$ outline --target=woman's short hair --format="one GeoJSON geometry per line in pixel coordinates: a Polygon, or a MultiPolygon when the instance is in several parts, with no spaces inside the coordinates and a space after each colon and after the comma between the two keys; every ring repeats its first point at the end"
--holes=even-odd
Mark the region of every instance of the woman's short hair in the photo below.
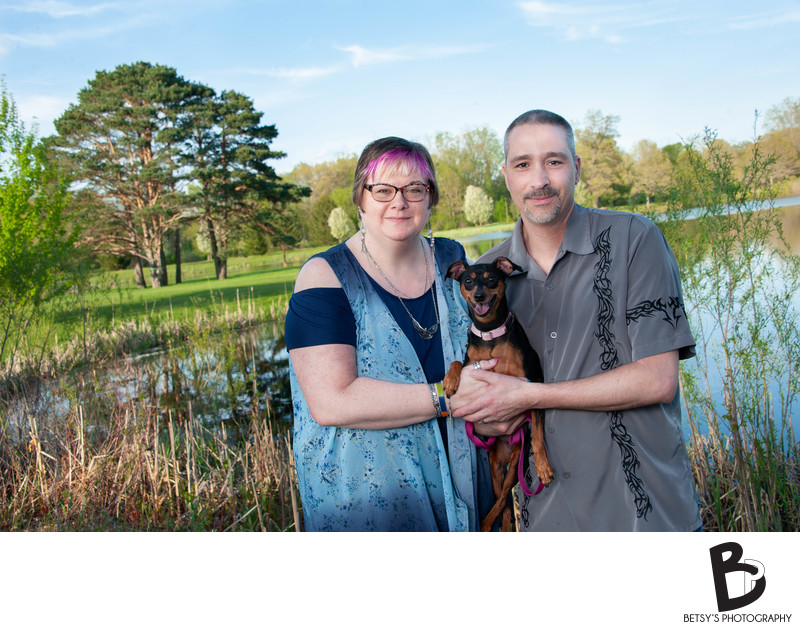
{"type": "Polygon", "coordinates": [[[427,181],[430,191],[431,208],[437,205],[439,198],[439,190],[436,182],[435,169],[430,153],[422,144],[395,137],[386,137],[371,142],[363,150],[357,164],[353,186],[352,197],[354,205],[359,208],[364,188],[368,180],[380,168],[405,168],[411,170],[418,170],[427,181]]]}

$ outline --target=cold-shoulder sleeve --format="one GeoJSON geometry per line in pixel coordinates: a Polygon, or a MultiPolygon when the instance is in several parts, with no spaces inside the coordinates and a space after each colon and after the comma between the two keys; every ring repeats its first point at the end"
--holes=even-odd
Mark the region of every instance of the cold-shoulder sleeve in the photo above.
{"type": "Polygon", "coordinates": [[[343,288],[311,288],[293,294],[289,302],[289,306],[285,322],[285,342],[288,350],[305,347],[332,344],[343,344],[356,346],[356,334],[355,319],[343,288]]]}

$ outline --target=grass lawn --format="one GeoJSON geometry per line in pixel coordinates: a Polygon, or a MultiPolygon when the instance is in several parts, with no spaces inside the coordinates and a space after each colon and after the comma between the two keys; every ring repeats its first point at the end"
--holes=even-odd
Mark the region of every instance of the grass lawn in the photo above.
{"type": "Polygon", "coordinates": [[[167,271],[170,284],[164,287],[136,289],[132,269],[99,273],[92,280],[92,290],[59,313],[56,319],[56,328],[60,335],[69,334],[82,325],[85,316],[91,327],[107,328],[121,322],[143,317],[188,319],[198,310],[222,312],[237,309],[270,312],[278,302],[286,303],[291,293],[296,276],[304,261],[322,248],[294,250],[286,255],[288,266],[284,267],[281,252],[243,258],[231,258],[228,263],[228,278],[224,280],[215,279],[213,262],[203,261],[182,264],[182,282],[175,285],[175,265],[168,265],[167,271]]]}
{"type": "MultiPolygon", "coordinates": [[[[86,295],[84,301],[62,312],[58,320],[59,328],[80,325],[84,313],[97,326],[109,326],[118,322],[146,316],[186,319],[197,309],[215,310],[251,308],[268,312],[278,300],[286,302],[291,294],[295,278],[301,266],[310,256],[326,248],[295,249],[287,253],[287,267],[283,267],[283,259],[280,251],[263,255],[229,259],[228,278],[221,281],[215,279],[213,263],[209,261],[182,263],[182,283],[174,285],[175,265],[168,265],[167,272],[171,283],[167,287],[136,289],[132,270],[99,273],[93,280],[95,289],[86,295]]],[[[485,232],[511,230],[513,223],[457,229],[439,233],[434,236],[457,238],[485,232]]]]}

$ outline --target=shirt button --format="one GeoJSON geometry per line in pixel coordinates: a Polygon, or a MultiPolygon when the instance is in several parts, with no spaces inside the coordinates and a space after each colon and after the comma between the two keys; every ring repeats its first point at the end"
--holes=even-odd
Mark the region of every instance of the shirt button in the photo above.
{"type": "Polygon", "coordinates": [[[548,283],[544,286],[546,286],[546,290],[551,291],[554,289],[554,285],[552,283],[548,283]]]}
{"type": "Polygon", "coordinates": [[[556,339],[557,337],[557,332],[554,331],[550,333],[550,337],[553,339],[556,339]]]}
{"type": "Polygon", "coordinates": [[[548,430],[549,433],[554,433],[555,431],[555,429],[551,426],[549,426],[547,430],[548,430]]]}
{"type": "Polygon", "coordinates": [[[571,476],[570,472],[565,472],[564,471],[563,476],[565,479],[569,479],[571,476]]]}

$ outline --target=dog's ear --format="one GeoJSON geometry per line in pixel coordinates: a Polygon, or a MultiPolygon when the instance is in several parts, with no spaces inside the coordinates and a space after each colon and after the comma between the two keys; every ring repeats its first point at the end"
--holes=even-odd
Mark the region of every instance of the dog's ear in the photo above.
{"type": "Polygon", "coordinates": [[[494,262],[495,266],[506,275],[510,275],[514,271],[520,271],[523,269],[508,259],[504,257],[498,257],[494,262]]]}
{"type": "Polygon", "coordinates": [[[452,278],[459,282],[461,276],[465,270],[467,265],[462,261],[458,261],[452,264],[451,264],[446,275],[446,277],[452,278]]]}

